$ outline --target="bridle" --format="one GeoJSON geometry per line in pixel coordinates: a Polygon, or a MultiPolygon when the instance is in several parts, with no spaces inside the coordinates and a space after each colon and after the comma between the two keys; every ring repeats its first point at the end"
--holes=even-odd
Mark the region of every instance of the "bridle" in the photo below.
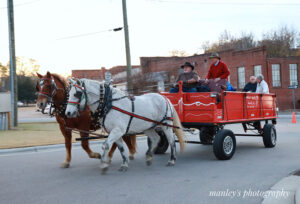
{"type": "Polygon", "coordinates": [[[51,76],[51,84],[49,85],[45,85],[45,81],[49,81],[49,78],[41,78],[40,84],[41,88],[42,91],[43,87],[43,86],[50,87],[50,92],[52,93],[46,92],[40,91],[39,90],[38,95],[45,96],[51,104],[52,100],[52,97],[57,93],[57,89],[58,89],[55,82],[53,78],[51,76]]]}
{"type": "MultiPolygon", "coordinates": [[[[64,113],[66,105],[67,105],[66,102],[68,99],[68,90],[66,87],[62,88],[58,88],[53,77],[51,75],[51,78],[41,78],[40,85],[41,91],[38,91],[38,95],[39,95],[43,96],[47,98],[47,102],[50,103],[50,107],[55,109],[56,114],[61,115],[59,116],[64,116],[64,113]],[[57,92],[57,90],[61,90],[60,89],[64,91],[65,96],[64,100],[60,105],[54,104],[53,99],[57,92]],[[44,86],[49,87],[50,91],[48,92],[42,91],[43,87],[44,86]],[[45,85],[45,81],[48,81],[51,80],[51,84],[47,85],[45,85]]],[[[50,116],[53,116],[53,112],[52,114],[50,110],[49,112],[50,116]]]]}
{"type": "Polygon", "coordinates": [[[84,86],[80,86],[76,84],[72,84],[69,86],[74,86],[76,91],[75,95],[74,96],[80,100],[76,101],[70,101],[70,99],[67,103],[71,105],[77,106],[78,110],[80,110],[80,107],[79,107],[82,100],[85,99],[85,103],[84,108],[86,107],[87,101],[87,95],[85,90],[84,83],[82,85],[84,86]],[[80,91],[76,90],[78,89],[82,90],[80,91]]]}

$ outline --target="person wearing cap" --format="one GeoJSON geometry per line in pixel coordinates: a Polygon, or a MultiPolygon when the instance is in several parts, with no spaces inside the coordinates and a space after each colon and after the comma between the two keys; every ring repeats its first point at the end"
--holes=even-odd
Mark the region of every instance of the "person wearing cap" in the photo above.
{"type": "Polygon", "coordinates": [[[259,74],[261,75],[258,75],[256,81],[257,79],[257,84],[256,93],[264,93],[269,94],[269,89],[268,85],[264,79],[263,75],[259,74]]]}
{"type": "Polygon", "coordinates": [[[230,74],[229,70],[226,64],[222,61],[221,60],[218,53],[214,52],[213,52],[210,57],[209,57],[212,63],[210,67],[209,71],[206,77],[206,82],[207,84],[209,79],[213,79],[215,82],[216,83],[222,79],[228,80],[228,77],[230,74]]]}
{"type": "MultiPolygon", "coordinates": [[[[182,65],[181,68],[183,68],[184,72],[179,75],[176,81],[177,84],[180,81],[184,82],[183,83],[183,92],[197,92],[196,85],[197,87],[197,82],[199,78],[198,74],[197,73],[192,70],[194,70],[194,66],[189,62],[184,62],[186,63],[182,65]]],[[[174,88],[172,88],[170,89],[170,93],[177,93],[179,90],[178,86],[174,88]]]]}

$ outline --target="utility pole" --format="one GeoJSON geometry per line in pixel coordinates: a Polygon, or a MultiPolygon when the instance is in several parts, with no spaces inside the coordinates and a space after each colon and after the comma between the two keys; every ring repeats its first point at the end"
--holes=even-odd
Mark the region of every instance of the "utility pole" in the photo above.
{"type": "Polygon", "coordinates": [[[124,33],[125,37],[125,44],[126,52],[127,70],[126,68],[127,76],[127,89],[129,93],[131,93],[133,92],[132,87],[132,80],[131,75],[132,70],[131,61],[130,51],[129,40],[129,35],[128,28],[127,15],[126,0],[122,0],[123,14],[124,33]]]}
{"type": "Polygon", "coordinates": [[[10,62],[10,79],[11,99],[11,103],[12,117],[13,125],[15,128],[18,124],[18,120],[17,103],[17,95],[18,97],[17,90],[17,84],[16,67],[15,48],[15,44],[14,25],[14,15],[13,4],[13,0],[7,0],[8,16],[8,22],[9,38],[9,42],[10,62]]]}

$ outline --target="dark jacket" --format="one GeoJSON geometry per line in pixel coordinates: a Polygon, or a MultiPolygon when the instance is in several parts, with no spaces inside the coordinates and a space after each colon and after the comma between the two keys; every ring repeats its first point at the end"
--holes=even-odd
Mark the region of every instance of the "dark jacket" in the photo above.
{"type": "Polygon", "coordinates": [[[255,93],[256,91],[257,83],[256,82],[253,84],[249,82],[245,85],[245,86],[243,90],[241,91],[245,92],[249,92],[250,91],[255,93]]]}
{"type": "Polygon", "coordinates": [[[194,80],[198,81],[198,75],[197,73],[192,71],[193,72],[187,73],[181,73],[178,77],[176,81],[177,84],[180,81],[184,82],[183,83],[183,87],[188,88],[193,88],[197,86],[197,82],[193,83],[188,83],[188,80],[192,79],[196,79],[194,80]]]}

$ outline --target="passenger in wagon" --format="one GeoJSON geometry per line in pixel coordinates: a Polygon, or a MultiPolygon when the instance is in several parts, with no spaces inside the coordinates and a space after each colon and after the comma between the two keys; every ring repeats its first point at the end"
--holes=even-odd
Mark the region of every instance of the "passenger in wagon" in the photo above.
{"type": "Polygon", "coordinates": [[[206,82],[207,84],[209,79],[213,79],[215,82],[216,83],[223,79],[226,80],[228,80],[228,77],[230,74],[229,70],[226,64],[222,61],[221,60],[218,53],[214,52],[215,53],[212,53],[210,57],[209,57],[212,64],[211,65],[208,73],[206,77],[206,82]]]}
{"type": "MultiPolygon", "coordinates": [[[[184,72],[179,75],[176,81],[177,84],[180,81],[184,82],[183,83],[183,92],[197,92],[196,85],[197,87],[197,82],[199,78],[199,77],[197,73],[192,70],[194,70],[194,66],[189,62],[186,62],[180,67],[184,69],[184,72]]],[[[175,87],[170,89],[170,93],[177,93],[179,90],[178,85],[175,87]]]]}
{"type": "Polygon", "coordinates": [[[264,79],[263,74],[262,76],[261,74],[257,76],[257,84],[256,93],[267,93],[268,95],[269,91],[268,85],[264,79]]]}
{"type": "Polygon", "coordinates": [[[256,91],[257,85],[256,78],[255,76],[251,76],[250,79],[250,80],[245,86],[242,91],[245,92],[251,92],[255,93],[256,91]]]}

